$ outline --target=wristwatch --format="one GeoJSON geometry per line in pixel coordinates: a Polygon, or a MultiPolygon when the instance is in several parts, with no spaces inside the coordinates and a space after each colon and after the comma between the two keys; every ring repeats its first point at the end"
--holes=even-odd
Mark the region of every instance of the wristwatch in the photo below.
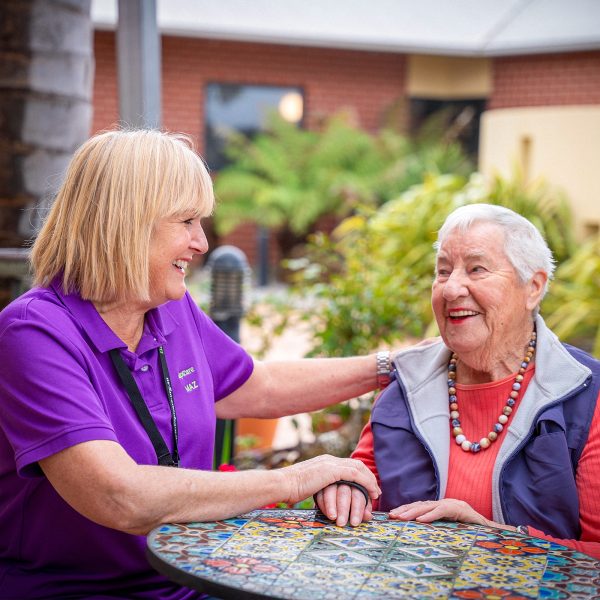
{"type": "Polygon", "coordinates": [[[378,388],[383,389],[391,382],[391,356],[389,351],[385,350],[386,351],[380,351],[376,353],[377,382],[378,388]]]}

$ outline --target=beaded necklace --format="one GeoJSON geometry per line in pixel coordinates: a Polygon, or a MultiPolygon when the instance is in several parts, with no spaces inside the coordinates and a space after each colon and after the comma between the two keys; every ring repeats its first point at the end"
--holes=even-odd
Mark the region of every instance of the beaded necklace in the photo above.
{"type": "Polygon", "coordinates": [[[536,340],[536,332],[533,331],[526,353],[513,383],[512,389],[501,414],[489,433],[478,442],[471,442],[465,436],[461,427],[455,383],[456,375],[457,355],[453,353],[448,366],[448,388],[450,415],[450,420],[452,427],[452,433],[457,444],[466,452],[476,453],[489,447],[496,440],[508,421],[519,395],[524,374],[530,363],[535,352],[536,340]]]}

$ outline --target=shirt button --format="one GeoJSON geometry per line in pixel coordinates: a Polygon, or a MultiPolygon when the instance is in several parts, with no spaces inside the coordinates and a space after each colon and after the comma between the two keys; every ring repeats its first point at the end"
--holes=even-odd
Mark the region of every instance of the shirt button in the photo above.
{"type": "Polygon", "coordinates": [[[141,367],[141,371],[144,372],[148,371],[149,367],[148,365],[144,365],[141,367]]]}

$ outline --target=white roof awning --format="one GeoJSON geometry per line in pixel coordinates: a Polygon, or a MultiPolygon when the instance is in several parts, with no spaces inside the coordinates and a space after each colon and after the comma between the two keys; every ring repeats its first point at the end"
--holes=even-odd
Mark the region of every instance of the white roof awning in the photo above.
{"type": "MultiPolygon", "coordinates": [[[[163,34],[189,37],[391,52],[434,54],[462,56],[490,56],[600,49],[600,0],[237,0],[157,0],[159,28],[163,34]]],[[[92,18],[96,29],[115,29],[117,15],[117,0],[92,0],[92,18]]]]}

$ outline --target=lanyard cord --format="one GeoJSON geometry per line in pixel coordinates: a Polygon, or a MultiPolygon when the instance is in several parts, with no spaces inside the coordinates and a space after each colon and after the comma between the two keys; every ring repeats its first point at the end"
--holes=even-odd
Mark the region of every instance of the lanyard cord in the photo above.
{"type": "Polygon", "coordinates": [[[159,465],[179,467],[178,438],[177,420],[172,388],[163,347],[158,348],[163,381],[170,409],[173,435],[173,453],[171,454],[150,413],[132,374],[122,358],[118,349],[109,350],[109,353],[114,366],[141,423],[148,435],[157,455],[159,465]]]}
{"type": "Polygon", "coordinates": [[[158,349],[163,379],[171,414],[171,422],[173,434],[173,458],[174,466],[179,466],[178,439],[178,432],[177,419],[171,381],[167,366],[166,359],[163,347],[161,345],[158,349]]]}

